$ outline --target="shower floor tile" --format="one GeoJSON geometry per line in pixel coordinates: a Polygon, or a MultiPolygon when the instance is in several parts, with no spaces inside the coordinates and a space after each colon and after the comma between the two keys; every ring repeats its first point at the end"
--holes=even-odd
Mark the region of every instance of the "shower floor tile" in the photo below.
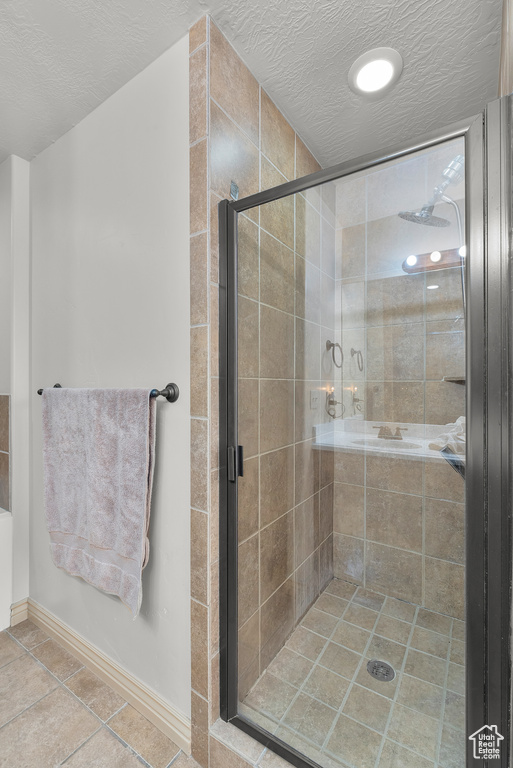
{"type": "Polygon", "coordinates": [[[280,651],[240,705],[241,712],[325,768],[396,768],[407,765],[411,768],[455,768],[464,762],[464,683],[463,650],[464,623],[450,617],[334,579],[311,608],[280,651]],[[375,679],[366,669],[371,658],[386,661],[395,669],[395,679],[386,682],[375,679]]]}
{"type": "Polygon", "coordinates": [[[195,762],[180,753],[179,748],[63,647],[30,621],[25,621],[0,634],[0,763],[11,768],[26,768],[31,765],[40,768],[55,768],[62,765],[71,768],[90,768],[93,764],[115,768],[167,768],[171,765],[193,768],[195,762]]]}

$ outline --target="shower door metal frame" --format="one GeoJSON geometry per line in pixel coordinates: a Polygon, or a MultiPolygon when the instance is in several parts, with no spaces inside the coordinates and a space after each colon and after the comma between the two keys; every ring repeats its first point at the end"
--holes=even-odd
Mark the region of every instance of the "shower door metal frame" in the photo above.
{"type": "Polygon", "coordinates": [[[298,768],[318,768],[316,763],[238,712],[238,669],[237,478],[241,470],[237,428],[238,390],[237,353],[237,215],[245,210],[276,200],[460,137],[465,139],[466,177],[466,240],[469,255],[466,267],[466,414],[467,418],[466,533],[465,581],[467,634],[466,649],[466,737],[485,725],[495,725],[504,737],[500,760],[486,761],[473,759],[472,743],[467,739],[467,767],[491,765],[501,768],[509,767],[511,671],[510,646],[511,601],[511,508],[510,390],[511,372],[509,303],[511,286],[509,268],[511,209],[511,97],[492,102],[483,113],[403,147],[370,154],[236,201],[219,202],[220,294],[220,631],[220,717],[238,727],[298,768]]]}

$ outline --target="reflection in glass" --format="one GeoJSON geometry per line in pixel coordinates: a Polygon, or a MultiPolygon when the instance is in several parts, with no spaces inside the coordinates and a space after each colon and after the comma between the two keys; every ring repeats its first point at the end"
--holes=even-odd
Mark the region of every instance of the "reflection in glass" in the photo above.
{"type": "Polygon", "coordinates": [[[240,214],[238,251],[239,441],[244,447],[244,476],[239,483],[239,712],[323,767],[407,764],[423,760],[443,765],[464,760],[464,520],[465,414],[464,174],[463,141],[457,140],[259,207],[259,218],[240,214]]]}

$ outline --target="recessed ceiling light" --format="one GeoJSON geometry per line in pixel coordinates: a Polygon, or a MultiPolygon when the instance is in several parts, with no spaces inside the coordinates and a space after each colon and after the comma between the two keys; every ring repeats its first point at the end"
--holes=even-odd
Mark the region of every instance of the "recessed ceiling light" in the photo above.
{"type": "Polygon", "coordinates": [[[371,98],[380,97],[389,91],[397,81],[402,72],[403,62],[401,55],[395,50],[391,48],[375,48],[363,54],[354,62],[349,71],[348,80],[350,88],[356,93],[371,98]]]}

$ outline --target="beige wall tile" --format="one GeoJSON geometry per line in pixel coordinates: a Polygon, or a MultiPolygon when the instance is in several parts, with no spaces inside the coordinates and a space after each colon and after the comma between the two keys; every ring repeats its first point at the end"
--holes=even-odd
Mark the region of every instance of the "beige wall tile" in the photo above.
{"type": "Polygon", "coordinates": [[[425,384],[425,413],[426,423],[431,424],[443,424],[454,423],[461,416],[465,415],[465,387],[454,383],[427,381],[425,384]]]}
{"type": "Polygon", "coordinates": [[[207,232],[196,235],[190,239],[191,274],[190,297],[190,321],[192,325],[206,324],[208,321],[208,288],[209,284],[208,263],[208,247],[207,232]]]}
{"type": "Polygon", "coordinates": [[[416,494],[421,496],[423,485],[423,463],[416,460],[384,457],[366,456],[366,479],[368,487],[416,494]]]}
{"type": "Polygon", "coordinates": [[[208,415],[208,366],[209,352],[208,347],[209,339],[207,326],[192,327],[190,332],[191,348],[190,373],[190,387],[191,415],[195,417],[201,417],[206,418],[208,415]]]}
{"type": "Polygon", "coordinates": [[[333,578],[334,573],[333,558],[333,533],[320,544],[319,551],[319,591],[324,590],[333,578]]]}
{"type": "MultiPolygon", "coordinates": [[[[365,411],[367,419],[374,421],[420,424],[424,423],[424,383],[420,381],[416,382],[403,381],[383,382],[373,382],[365,384],[365,411]]],[[[403,433],[404,439],[408,439],[407,433],[403,433]]]]}
{"type": "Polygon", "coordinates": [[[9,429],[9,403],[10,399],[8,395],[0,395],[0,451],[9,452],[10,448],[9,429]]]}
{"type": "Polygon", "coordinates": [[[262,603],[290,576],[294,569],[294,515],[291,511],[280,518],[260,532],[260,599],[262,603]]]}
{"type": "Polygon", "coordinates": [[[364,578],[364,543],[363,539],[355,538],[336,533],[333,533],[333,573],[336,578],[346,579],[355,584],[363,584],[364,578]]]}
{"type": "Polygon", "coordinates": [[[427,322],[426,327],[426,379],[441,380],[445,377],[456,377],[465,378],[465,344],[464,319],[462,317],[449,321],[427,322]]]}
{"type": "Polygon", "coordinates": [[[430,290],[426,292],[426,319],[429,321],[444,320],[461,317],[463,313],[461,278],[461,272],[460,268],[455,268],[434,272],[429,282],[440,285],[437,290],[430,290]]]}
{"type": "Polygon", "coordinates": [[[211,377],[210,382],[210,401],[212,405],[210,423],[210,465],[211,469],[219,469],[219,408],[217,405],[219,402],[219,379],[211,377]]]}
{"type": "Polygon", "coordinates": [[[238,755],[237,753],[233,751],[216,739],[210,736],[210,761],[209,768],[251,768],[251,764],[238,755]]]}
{"type": "Polygon", "coordinates": [[[262,231],[260,235],[260,301],[288,313],[294,313],[294,253],[279,241],[262,231]]]}
{"type": "Polygon", "coordinates": [[[363,177],[344,179],[335,182],[336,188],[336,201],[337,227],[350,227],[365,221],[366,215],[366,179],[363,177]]]}
{"type": "Polygon", "coordinates": [[[263,89],[261,89],[261,151],[285,176],[289,181],[294,177],[295,132],[263,89]]]}
{"type": "Polygon", "coordinates": [[[296,179],[315,172],[321,169],[321,167],[315,158],[298,136],[296,136],[296,179]]]}
{"type": "Polygon", "coordinates": [[[205,564],[208,560],[208,514],[191,508],[191,595],[194,599],[206,604],[208,599],[207,574],[205,564]]]}
{"type": "Polygon", "coordinates": [[[321,274],[319,268],[304,259],[296,253],[295,262],[295,315],[315,323],[320,324],[321,316],[321,274]]]}
{"type": "Polygon", "coordinates": [[[367,324],[373,326],[408,323],[418,323],[424,321],[425,302],[425,274],[411,274],[404,273],[403,275],[370,280],[367,284],[367,324]]]}
{"type": "Polygon", "coordinates": [[[0,508],[9,511],[10,509],[10,484],[9,461],[9,454],[5,454],[0,453],[0,508]]]}
{"type": "MultiPolygon", "coordinates": [[[[260,206],[260,226],[290,248],[294,248],[294,198],[289,196],[260,206]]],[[[266,190],[284,183],[288,180],[261,155],[261,190],[266,190]]]]}
{"type": "Polygon", "coordinates": [[[431,497],[453,501],[463,502],[465,494],[465,486],[464,481],[461,477],[445,460],[440,458],[434,461],[427,461],[425,467],[425,493],[427,497],[431,497]]]}
{"type": "Polygon", "coordinates": [[[239,408],[238,412],[239,422],[239,442],[244,448],[244,455],[249,458],[257,454],[259,449],[259,384],[258,380],[244,379],[239,379],[239,408]]]}
{"type": "Polygon", "coordinates": [[[310,405],[311,399],[311,392],[314,391],[319,393],[320,408],[323,404],[322,396],[326,396],[320,381],[295,381],[295,437],[296,441],[311,439],[314,435],[314,426],[319,423],[319,408],[312,409],[310,405]]]}
{"type": "Polygon", "coordinates": [[[312,555],[319,543],[319,495],[317,494],[306,501],[299,505],[294,510],[294,544],[295,566],[296,568],[312,555]]]}
{"type": "Polygon", "coordinates": [[[209,256],[210,260],[210,280],[217,284],[219,280],[219,212],[218,205],[222,198],[214,193],[210,192],[209,197],[210,213],[209,218],[210,230],[209,234],[210,240],[209,256]]]}
{"type": "Polygon", "coordinates": [[[428,556],[463,564],[465,560],[465,508],[462,504],[434,499],[426,499],[425,522],[425,552],[428,556]]]}
{"type": "Polygon", "coordinates": [[[256,300],[260,298],[260,282],[259,270],[260,266],[259,243],[259,230],[257,225],[244,215],[240,214],[238,218],[238,287],[239,295],[243,295],[256,300]]]}
{"type": "Polygon", "coordinates": [[[258,457],[244,460],[243,471],[243,476],[238,479],[238,532],[240,543],[257,532],[259,523],[259,490],[260,480],[259,476],[260,468],[260,461],[258,457]]]}
{"type": "Polygon", "coordinates": [[[258,610],[248,620],[245,624],[240,627],[238,635],[238,653],[239,675],[239,696],[242,701],[249,690],[259,677],[260,625],[260,615],[258,610]]]}
{"type": "Polygon", "coordinates": [[[208,217],[207,210],[207,186],[206,182],[207,176],[207,140],[205,139],[190,147],[190,229],[191,235],[207,229],[207,221],[208,217]]]}
{"type": "Polygon", "coordinates": [[[319,540],[320,542],[324,541],[327,537],[333,533],[333,524],[334,490],[333,483],[321,489],[319,496],[319,540]]]}
{"type": "Polygon", "coordinates": [[[238,586],[238,609],[239,627],[243,625],[255,612],[259,606],[259,533],[239,545],[238,586]]]}
{"type": "Polygon", "coordinates": [[[191,421],[191,506],[204,511],[208,511],[208,421],[194,418],[191,421]]]}
{"type": "Polygon", "coordinates": [[[296,334],[295,375],[296,379],[301,379],[318,380],[321,376],[321,327],[315,324],[298,318],[296,320],[296,334]]]}
{"type": "Polygon", "coordinates": [[[295,504],[298,504],[320,490],[320,452],[313,447],[313,439],[302,442],[295,443],[295,504]]]}
{"type": "Polygon", "coordinates": [[[201,695],[206,698],[208,697],[208,608],[195,600],[191,600],[191,685],[194,690],[201,695]]]}
{"type": "Polygon", "coordinates": [[[366,542],[365,563],[366,561],[365,578],[367,587],[397,598],[419,604],[422,599],[422,556],[418,554],[413,554],[397,548],[370,542],[366,542]]]}
{"type": "Polygon", "coordinates": [[[281,380],[260,380],[260,451],[265,452],[293,443],[294,439],[294,382],[281,380]]]}
{"type": "Polygon", "coordinates": [[[363,538],[365,525],[365,499],[364,488],[358,485],[354,485],[335,482],[334,487],[333,528],[334,532],[363,538]]]}
{"type": "Polygon", "coordinates": [[[210,180],[211,190],[224,199],[230,199],[230,185],[232,180],[238,185],[240,198],[257,192],[259,187],[259,156],[258,149],[243,132],[212,100],[210,106],[211,121],[210,126],[210,180]]]}
{"type": "Polygon", "coordinates": [[[259,374],[259,306],[258,302],[239,296],[238,303],[238,316],[237,323],[238,345],[238,374],[240,378],[258,378],[259,374]]]}
{"type": "Polygon", "coordinates": [[[294,316],[261,304],[260,309],[260,374],[261,378],[288,379],[294,379],[294,316]]]}
{"type": "Polygon", "coordinates": [[[422,552],[422,542],[423,524],[422,515],[423,503],[422,496],[394,493],[368,488],[366,492],[366,532],[367,538],[373,541],[414,551],[422,552]]]}
{"type": "Polygon", "coordinates": [[[428,609],[441,612],[462,620],[465,618],[464,611],[464,566],[441,560],[425,557],[425,605],[428,609]]]}
{"type": "Polygon", "coordinates": [[[208,764],[209,758],[208,735],[209,724],[208,715],[208,702],[193,691],[191,693],[191,734],[192,756],[200,765],[203,768],[209,768],[208,764]]]}
{"type": "Polygon", "coordinates": [[[353,453],[335,452],[334,463],[334,478],[336,482],[364,485],[364,468],[365,457],[363,453],[353,453]]]}
{"type": "Polygon", "coordinates": [[[293,508],[294,504],[294,446],[289,446],[260,456],[260,491],[261,495],[260,518],[261,527],[268,525],[279,517],[293,508]]]}
{"type": "Polygon", "coordinates": [[[261,652],[260,659],[261,669],[265,669],[278,652],[282,648],[294,625],[295,613],[294,583],[291,577],[261,606],[261,628],[260,632],[261,644],[261,652]]]}
{"type": "Polygon", "coordinates": [[[207,40],[207,16],[204,15],[189,29],[189,38],[190,54],[194,51],[207,40]]]}
{"type": "Polygon", "coordinates": [[[424,325],[420,323],[413,324],[405,323],[398,325],[367,328],[367,379],[373,381],[406,381],[424,380],[424,325]]]}
{"type": "Polygon", "coordinates": [[[258,83],[237,54],[213,22],[211,20],[210,25],[210,95],[234,121],[238,124],[257,147],[259,142],[259,88],[258,83]]]}
{"type": "Polygon", "coordinates": [[[424,156],[418,156],[395,164],[367,175],[367,209],[369,219],[376,219],[388,216],[397,216],[398,210],[413,209],[425,203],[425,176],[426,160],[424,156]]]}
{"type": "Polygon", "coordinates": [[[364,276],[365,272],[365,248],[366,236],[365,223],[343,228],[341,236],[341,277],[344,279],[350,279],[364,276]]]}
{"type": "Polygon", "coordinates": [[[189,138],[190,144],[203,138],[207,135],[207,91],[206,87],[207,77],[207,46],[204,46],[191,55],[189,61],[189,72],[190,84],[189,91],[190,95],[189,102],[189,138]]]}
{"type": "Polygon", "coordinates": [[[295,617],[296,623],[300,620],[318,596],[320,589],[320,563],[319,550],[316,550],[313,554],[304,561],[296,570],[293,575],[295,592],[295,617]]]}

